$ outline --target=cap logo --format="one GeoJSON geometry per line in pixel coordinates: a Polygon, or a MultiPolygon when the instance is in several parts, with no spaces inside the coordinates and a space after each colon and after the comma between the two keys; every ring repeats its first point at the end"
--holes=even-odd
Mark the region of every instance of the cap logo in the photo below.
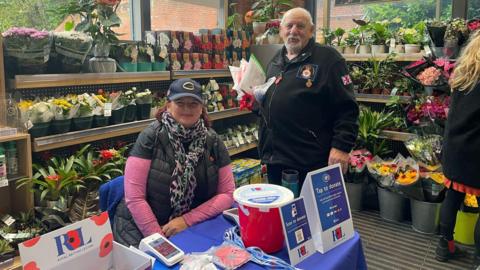
{"type": "Polygon", "coordinates": [[[182,85],[183,89],[191,91],[195,90],[194,89],[194,84],[191,82],[186,82],[182,85]]]}

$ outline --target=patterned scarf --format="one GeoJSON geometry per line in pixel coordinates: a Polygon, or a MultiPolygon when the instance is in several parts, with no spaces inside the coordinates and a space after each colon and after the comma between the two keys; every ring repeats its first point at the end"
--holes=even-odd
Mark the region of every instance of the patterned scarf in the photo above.
{"type": "Polygon", "coordinates": [[[172,175],[172,182],[170,186],[170,201],[172,209],[170,220],[176,217],[180,216],[189,211],[194,197],[194,193],[197,183],[194,173],[194,169],[197,164],[199,159],[204,152],[204,148],[206,141],[207,129],[202,118],[191,128],[186,128],[175,120],[169,112],[164,112],[162,116],[162,123],[165,127],[174,152],[176,165],[172,175]],[[183,143],[189,143],[188,152],[184,148],[183,143]]]}

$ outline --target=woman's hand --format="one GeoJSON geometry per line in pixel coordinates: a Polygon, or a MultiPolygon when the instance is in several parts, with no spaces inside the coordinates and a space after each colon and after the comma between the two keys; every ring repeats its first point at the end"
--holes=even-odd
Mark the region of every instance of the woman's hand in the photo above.
{"type": "Polygon", "coordinates": [[[162,227],[162,230],[166,237],[169,237],[178,233],[188,228],[188,226],[185,221],[182,215],[179,217],[175,218],[170,221],[162,227]]]}

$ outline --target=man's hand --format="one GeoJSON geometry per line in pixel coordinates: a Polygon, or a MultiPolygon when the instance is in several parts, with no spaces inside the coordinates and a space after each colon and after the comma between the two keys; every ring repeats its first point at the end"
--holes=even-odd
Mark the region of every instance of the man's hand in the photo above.
{"type": "Polygon", "coordinates": [[[188,226],[182,216],[175,218],[170,221],[162,227],[162,230],[166,237],[169,237],[182,231],[189,227],[188,226]]]}
{"type": "Polygon", "coordinates": [[[346,173],[348,168],[349,154],[335,148],[331,148],[330,155],[329,153],[328,165],[332,165],[338,163],[340,163],[343,174],[345,174],[346,173]]]}

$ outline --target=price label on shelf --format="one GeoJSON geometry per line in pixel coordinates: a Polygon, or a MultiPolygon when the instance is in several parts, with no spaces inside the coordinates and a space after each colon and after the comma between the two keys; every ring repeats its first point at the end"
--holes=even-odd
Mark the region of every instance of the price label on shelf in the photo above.
{"type": "Polygon", "coordinates": [[[0,187],[5,187],[9,185],[8,179],[2,179],[4,180],[0,180],[0,187]]]}
{"type": "Polygon", "coordinates": [[[112,103],[105,103],[104,106],[104,116],[109,117],[107,116],[111,116],[112,107],[112,103]]]}

